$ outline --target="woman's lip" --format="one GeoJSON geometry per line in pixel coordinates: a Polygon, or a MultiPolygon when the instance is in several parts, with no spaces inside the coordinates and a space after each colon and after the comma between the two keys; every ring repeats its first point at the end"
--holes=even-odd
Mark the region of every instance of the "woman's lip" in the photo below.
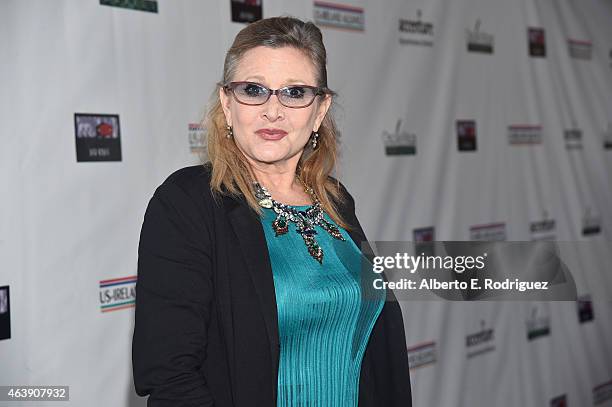
{"type": "Polygon", "coordinates": [[[281,139],[287,135],[287,132],[280,130],[274,130],[262,129],[255,132],[261,137],[266,140],[277,140],[281,139]]]}

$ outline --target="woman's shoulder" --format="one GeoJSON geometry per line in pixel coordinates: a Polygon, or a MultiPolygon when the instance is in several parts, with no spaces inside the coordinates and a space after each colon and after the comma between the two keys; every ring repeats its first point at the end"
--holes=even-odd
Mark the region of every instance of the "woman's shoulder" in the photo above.
{"type": "Polygon", "coordinates": [[[166,177],[166,178],[156,189],[155,194],[163,196],[172,199],[179,199],[188,197],[197,202],[206,201],[212,199],[210,188],[211,172],[210,163],[187,166],[176,170],[166,177]]]}
{"type": "Polygon", "coordinates": [[[338,179],[330,175],[328,175],[328,180],[333,186],[333,187],[338,189],[343,200],[354,205],[354,200],[352,196],[348,191],[344,184],[338,179]]]}
{"type": "Polygon", "coordinates": [[[207,186],[210,184],[211,168],[209,161],[208,163],[183,167],[173,172],[167,177],[162,185],[166,183],[173,183],[188,189],[191,188],[201,186],[202,181],[206,181],[207,186]]]}

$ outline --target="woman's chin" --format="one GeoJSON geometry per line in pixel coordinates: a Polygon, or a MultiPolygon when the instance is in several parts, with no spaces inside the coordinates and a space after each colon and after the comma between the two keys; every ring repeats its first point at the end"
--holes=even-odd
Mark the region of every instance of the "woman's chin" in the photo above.
{"type": "Polygon", "coordinates": [[[266,152],[262,152],[254,156],[256,160],[262,163],[271,164],[281,162],[287,160],[289,156],[286,152],[274,151],[268,151],[266,152]]]}

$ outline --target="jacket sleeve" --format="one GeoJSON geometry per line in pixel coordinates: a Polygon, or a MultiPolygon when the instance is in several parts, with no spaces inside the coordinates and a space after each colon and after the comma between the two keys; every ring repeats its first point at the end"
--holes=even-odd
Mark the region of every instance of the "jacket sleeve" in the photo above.
{"type": "Polygon", "coordinates": [[[202,211],[180,186],[167,181],[156,190],[147,207],[141,232],[138,253],[138,278],[136,286],[135,322],[132,346],[133,375],[136,393],[141,396],[149,395],[147,407],[201,407],[214,406],[213,399],[201,370],[202,364],[206,357],[207,329],[213,292],[209,235],[202,215],[202,211]]]}

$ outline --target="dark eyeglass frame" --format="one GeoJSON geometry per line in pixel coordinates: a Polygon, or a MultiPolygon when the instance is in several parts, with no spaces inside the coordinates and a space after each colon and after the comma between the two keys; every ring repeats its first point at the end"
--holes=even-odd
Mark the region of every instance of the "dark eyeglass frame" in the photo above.
{"type": "Polygon", "coordinates": [[[270,99],[272,95],[277,95],[280,104],[286,107],[296,109],[309,107],[313,103],[317,96],[331,94],[333,93],[326,88],[298,84],[288,85],[278,89],[271,89],[259,83],[250,81],[235,81],[225,84],[220,84],[226,92],[231,91],[234,97],[237,102],[244,105],[255,106],[263,105],[270,99]],[[314,96],[310,102],[303,106],[289,106],[283,103],[278,96],[280,92],[292,87],[308,88],[314,91],[314,96]],[[242,101],[235,95],[234,90],[235,87],[243,84],[250,84],[255,85],[267,90],[267,96],[266,100],[260,103],[247,103],[242,101]]]}

